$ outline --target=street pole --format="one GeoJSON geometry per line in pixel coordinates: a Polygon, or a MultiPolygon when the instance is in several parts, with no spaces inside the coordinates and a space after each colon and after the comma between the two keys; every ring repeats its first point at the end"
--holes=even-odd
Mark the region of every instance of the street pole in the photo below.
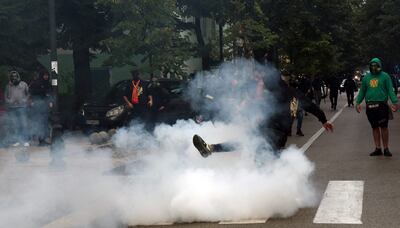
{"type": "Polygon", "coordinates": [[[55,8],[55,0],[48,0],[49,8],[49,14],[50,36],[50,51],[51,73],[51,83],[52,85],[55,98],[55,105],[54,109],[57,109],[58,97],[58,70],[57,51],[56,30],[55,8]]]}
{"type": "Polygon", "coordinates": [[[50,155],[52,158],[50,165],[55,167],[62,168],[65,166],[65,162],[63,160],[63,151],[65,147],[63,137],[62,139],[63,128],[61,124],[60,118],[58,93],[58,65],[57,56],[56,25],[55,4],[55,0],[48,0],[49,10],[50,41],[50,52],[51,74],[51,82],[53,90],[53,94],[54,98],[51,115],[51,140],[50,155]]]}

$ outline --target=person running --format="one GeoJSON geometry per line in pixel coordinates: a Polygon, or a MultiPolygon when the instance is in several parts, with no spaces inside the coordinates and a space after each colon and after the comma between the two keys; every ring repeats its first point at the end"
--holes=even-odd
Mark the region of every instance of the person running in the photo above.
{"type": "Polygon", "coordinates": [[[369,64],[370,72],[363,78],[359,94],[358,94],[356,102],[356,109],[359,114],[362,109],[360,104],[365,98],[366,106],[366,114],[373,130],[373,137],[376,148],[374,152],[370,153],[370,156],[379,156],[384,155],[389,157],[393,155],[389,150],[388,145],[389,140],[388,123],[390,109],[387,102],[389,97],[392,103],[391,110],[395,112],[398,108],[397,104],[398,100],[394,92],[392,82],[389,75],[386,72],[382,71],[382,61],[378,58],[373,58],[369,64]],[[381,138],[383,143],[384,151],[382,154],[381,143],[381,138]]]}
{"type": "MultiPolygon", "coordinates": [[[[296,115],[299,105],[306,111],[316,116],[326,130],[333,131],[333,125],[329,122],[328,122],[324,113],[320,108],[299,91],[290,87],[280,77],[276,82],[272,81],[268,81],[264,84],[269,93],[276,98],[277,103],[273,105],[277,107],[276,111],[268,120],[265,124],[265,126],[261,126],[274,152],[278,152],[283,149],[286,143],[288,135],[291,129],[292,118],[296,115]]],[[[207,157],[214,152],[227,152],[235,150],[236,147],[234,143],[228,142],[217,144],[208,144],[198,135],[193,135],[193,144],[203,157],[207,157]]]]}
{"type": "Polygon", "coordinates": [[[356,83],[355,82],[352,78],[351,76],[348,76],[344,84],[344,88],[346,92],[348,104],[348,107],[353,107],[354,105],[354,94],[357,89],[356,83]]]}

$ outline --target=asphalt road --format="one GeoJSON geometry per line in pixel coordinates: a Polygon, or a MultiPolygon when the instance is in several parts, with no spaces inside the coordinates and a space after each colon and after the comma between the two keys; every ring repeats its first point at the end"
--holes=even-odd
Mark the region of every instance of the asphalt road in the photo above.
{"type": "MultiPolygon", "coordinates": [[[[174,227],[206,228],[212,227],[321,227],[400,227],[400,218],[398,210],[400,205],[400,113],[394,114],[394,120],[390,122],[390,147],[394,156],[390,158],[382,157],[370,157],[369,154],[374,148],[371,131],[364,109],[363,114],[357,114],[353,108],[345,107],[345,96],[343,93],[339,100],[338,110],[342,111],[334,123],[335,129],[333,133],[325,132],[315,140],[305,153],[308,158],[316,165],[312,180],[322,196],[329,182],[337,180],[364,181],[364,190],[361,221],[363,225],[329,224],[318,224],[312,223],[319,207],[302,209],[290,218],[269,219],[266,223],[258,224],[222,225],[215,223],[201,223],[170,225],[174,227]]],[[[6,194],[11,185],[18,181],[18,169],[27,169],[35,167],[47,167],[49,160],[48,151],[37,148],[31,148],[31,161],[27,164],[11,163],[16,169],[13,179],[4,174],[0,176],[1,180],[0,194],[6,194]]],[[[320,129],[321,125],[314,116],[308,115],[304,119],[303,127],[304,137],[293,136],[289,138],[288,145],[294,144],[300,147],[308,141],[312,135],[320,129]]],[[[96,162],[90,162],[77,150],[75,156],[73,151],[68,157],[76,157],[68,161],[70,165],[83,166],[89,168],[98,169],[96,162]]],[[[14,159],[12,150],[0,150],[0,174],[2,170],[2,166],[14,159]]],[[[326,112],[328,119],[332,118],[337,112],[329,110],[329,103],[328,99],[320,105],[326,112]]],[[[52,218],[43,219],[48,222],[53,222],[63,216],[59,215],[52,218]]]]}
{"type": "MultiPolygon", "coordinates": [[[[315,164],[315,171],[312,179],[322,196],[329,182],[337,180],[344,181],[364,181],[364,191],[361,221],[363,225],[335,224],[314,224],[313,220],[318,208],[312,208],[302,209],[293,216],[289,218],[269,219],[266,223],[260,224],[221,225],[214,223],[201,223],[172,225],[181,228],[186,227],[190,228],[227,227],[266,227],[270,228],[287,227],[359,227],[400,227],[400,218],[398,210],[400,205],[400,113],[394,113],[394,119],[390,123],[390,148],[394,156],[390,158],[382,157],[370,157],[369,153],[374,150],[371,129],[365,114],[365,108],[360,115],[353,108],[345,107],[345,97],[343,93],[339,100],[338,111],[343,108],[342,112],[334,123],[335,131],[331,133],[324,132],[309,148],[306,152],[306,156],[315,164]]],[[[322,127],[315,117],[309,115],[304,118],[303,129],[304,137],[293,136],[289,138],[288,145],[295,144],[300,147],[309,140],[311,136],[322,127]]],[[[328,119],[332,118],[337,112],[329,109],[330,104],[327,98],[326,103],[322,102],[321,106],[327,115],[328,119]]],[[[295,125],[292,132],[295,133],[295,125]]]]}

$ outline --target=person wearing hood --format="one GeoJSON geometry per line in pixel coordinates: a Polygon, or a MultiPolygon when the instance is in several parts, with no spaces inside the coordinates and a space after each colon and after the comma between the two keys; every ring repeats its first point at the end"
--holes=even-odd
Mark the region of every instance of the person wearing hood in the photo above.
{"type": "Polygon", "coordinates": [[[27,109],[29,98],[29,89],[27,84],[21,80],[19,73],[16,71],[11,71],[9,74],[9,82],[6,87],[4,96],[6,104],[8,115],[8,120],[10,121],[12,133],[11,134],[12,140],[16,143],[12,146],[19,146],[22,142],[24,146],[29,146],[28,138],[29,136],[27,126],[27,109]]]}
{"type": "Polygon", "coordinates": [[[393,155],[388,148],[389,134],[388,129],[389,111],[397,111],[397,104],[398,100],[395,94],[390,76],[386,72],[382,71],[382,61],[378,58],[373,58],[369,64],[370,72],[363,78],[360,90],[356,100],[356,109],[359,114],[361,111],[361,103],[365,98],[366,106],[366,114],[373,130],[373,137],[376,148],[374,152],[370,153],[370,156],[379,156],[384,155],[389,157],[393,155]],[[387,102],[390,97],[392,104],[390,109],[387,102]],[[384,150],[382,153],[381,144],[381,138],[383,143],[384,150]]]}
{"type": "Polygon", "coordinates": [[[35,75],[34,80],[30,83],[29,88],[30,93],[32,102],[31,103],[31,107],[30,118],[35,121],[32,121],[33,126],[31,127],[33,140],[36,144],[44,143],[46,138],[48,138],[50,133],[48,119],[49,121],[49,108],[52,107],[52,87],[50,81],[49,72],[40,72],[39,74],[35,75]]]}

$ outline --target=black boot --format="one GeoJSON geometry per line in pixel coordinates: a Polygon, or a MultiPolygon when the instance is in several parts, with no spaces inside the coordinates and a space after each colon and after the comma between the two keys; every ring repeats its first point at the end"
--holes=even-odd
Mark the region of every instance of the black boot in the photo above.
{"type": "Polygon", "coordinates": [[[382,156],[383,154],[381,149],[380,148],[376,148],[374,152],[370,153],[370,156],[382,156]]]}
{"type": "Polygon", "coordinates": [[[384,156],[388,157],[392,157],[392,154],[387,147],[386,149],[385,147],[384,152],[384,156]]]}
{"type": "Polygon", "coordinates": [[[207,157],[212,153],[211,149],[211,145],[208,145],[200,136],[196,135],[194,135],[193,138],[193,143],[196,148],[204,158],[207,157]]]}

